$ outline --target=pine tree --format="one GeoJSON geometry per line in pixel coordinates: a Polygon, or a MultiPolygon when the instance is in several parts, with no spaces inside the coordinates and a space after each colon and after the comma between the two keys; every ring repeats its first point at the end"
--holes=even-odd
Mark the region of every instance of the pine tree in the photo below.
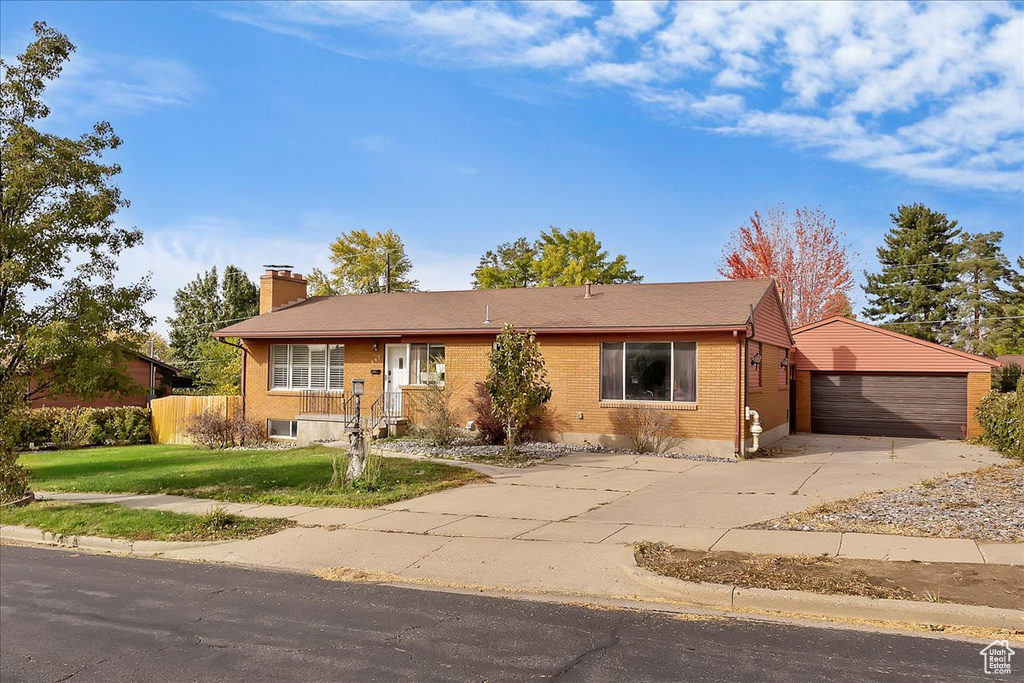
{"type": "Polygon", "coordinates": [[[223,279],[219,278],[216,266],[197,275],[195,279],[176,292],[174,296],[175,317],[167,319],[169,326],[169,336],[174,362],[185,376],[200,379],[210,376],[210,372],[202,372],[205,363],[219,363],[223,361],[223,350],[210,346],[211,333],[236,321],[258,314],[259,305],[259,289],[242,270],[233,265],[225,267],[223,279]]]}
{"type": "Polygon", "coordinates": [[[962,240],[963,251],[959,265],[961,280],[954,292],[959,307],[958,314],[961,321],[953,346],[975,353],[994,356],[998,345],[1012,330],[1014,324],[1020,322],[1010,318],[1013,294],[1012,287],[1016,274],[1000,247],[1003,232],[964,233],[962,240]]]}
{"type": "Polygon", "coordinates": [[[867,283],[864,289],[869,301],[864,313],[870,319],[886,324],[891,323],[894,330],[933,342],[948,343],[954,338],[955,327],[943,322],[956,318],[960,268],[958,263],[962,250],[956,221],[921,204],[899,207],[897,213],[891,214],[892,226],[884,239],[885,244],[876,251],[882,268],[880,273],[865,273],[867,283]]]}

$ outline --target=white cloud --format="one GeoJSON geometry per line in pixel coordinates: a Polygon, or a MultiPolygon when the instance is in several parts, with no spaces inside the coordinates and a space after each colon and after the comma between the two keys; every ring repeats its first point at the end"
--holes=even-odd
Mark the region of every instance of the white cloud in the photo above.
{"type": "Polygon", "coordinates": [[[57,117],[62,112],[73,112],[76,117],[110,116],[110,112],[137,112],[157,107],[189,105],[201,90],[200,80],[192,68],[181,62],[168,59],[142,58],[96,52],[83,48],[77,52],[66,65],[61,77],[48,85],[45,98],[57,117]]]}
{"type": "MultiPolygon", "coordinates": [[[[314,268],[330,270],[328,245],[337,234],[324,227],[325,223],[336,224],[334,218],[311,215],[299,218],[300,225],[285,230],[277,226],[249,226],[215,217],[197,216],[177,224],[146,229],[143,244],[121,255],[118,281],[124,283],[135,281],[151,273],[156,296],[147,306],[148,312],[156,318],[155,328],[166,334],[166,319],[174,315],[173,298],[174,292],[216,264],[219,272],[228,264],[237,265],[257,282],[265,263],[289,263],[300,273],[307,274],[314,268]]],[[[478,262],[478,256],[467,253],[444,251],[409,243],[406,248],[414,265],[412,277],[420,281],[421,288],[432,290],[465,289],[471,285],[471,275],[478,262]]]]}
{"type": "Polygon", "coordinates": [[[334,50],[349,51],[354,33],[369,36],[372,56],[434,61],[449,68],[513,68],[558,71],[572,81],[619,88],[638,101],[693,124],[725,134],[756,135],[822,153],[831,158],[884,170],[927,184],[1019,192],[1024,182],[1024,10],[1010,3],[698,2],[616,2],[613,6],[573,3],[453,2],[391,2],[271,3],[236,5],[222,11],[222,16],[301,36],[334,50]]]}
{"type": "Polygon", "coordinates": [[[658,26],[665,20],[661,13],[668,4],[667,0],[615,0],[612,14],[601,18],[596,23],[597,29],[600,33],[630,38],[634,38],[641,34],[652,30],[658,26]]]}

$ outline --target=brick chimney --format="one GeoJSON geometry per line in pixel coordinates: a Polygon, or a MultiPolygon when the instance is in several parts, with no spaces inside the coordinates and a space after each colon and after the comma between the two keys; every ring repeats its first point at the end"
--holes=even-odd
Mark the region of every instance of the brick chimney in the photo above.
{"type": "Polygon", "coordinates": [[[266,265],[267,270],[260,278],[260,306],[259,311],[261,315],[278,309],[284,306],[307,299],[307,281],[303,276],[297,273],[292,273],[291,266],[283,265],[266,265]]]}

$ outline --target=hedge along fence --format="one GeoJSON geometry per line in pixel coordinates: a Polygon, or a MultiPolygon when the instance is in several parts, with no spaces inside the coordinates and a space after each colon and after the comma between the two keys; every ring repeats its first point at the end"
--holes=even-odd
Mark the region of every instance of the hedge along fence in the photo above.
{"type": "Polygon", "coordinates": [[[151,438],[153,443],[162,444],[192,444],[193,442],[186,433],[189,418],[210,411],[222,412],[229,419],[240,409],[240,397],[227,395],[201,396],[189,396],[173,395],[167,397],[155,399],[150,403],[152,418],[151,438]]]}
{"type": "Polygon", "coordinates": [[[148,443],[150,439],[150,412],[147,408],[125,406],[101,408],[77,407],[66,408],[56,407],[35,408],[19,415],[16,425],[16,443],[19,448],[44,448],[52,445],[60,449],[69,449],[98,445],[118,445],[148,443]]]}

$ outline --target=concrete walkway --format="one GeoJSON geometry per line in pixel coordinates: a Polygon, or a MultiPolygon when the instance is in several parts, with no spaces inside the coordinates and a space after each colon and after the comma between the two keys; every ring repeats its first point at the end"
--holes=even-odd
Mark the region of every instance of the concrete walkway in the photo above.
{"type": "Polygon", "coordinates": [[[45,498],[83,502],[110,502],[127,506],[199,513],[218,507],[249,517],[281,517],[295,520],[299,526],[262,538],[168,549],[161,554],[170,558],[224,562],[301,571],[346,567],[434,585],[482,586],[509,590],[655,599],[672,591],[636,568],[630,545],[637,540],[662,541],[681,548],[788,554],[819,554],[854,558],[1024,565],[1024,544],[997,544],[958,539],[918,538],[873,534],[754,530],[740,528],[818,503],[876,490],[894,488],[942,474],[969,470],[1005,460],[986,448],[953,442],[810,436],[790,438],[781,457],[732,463],[709,462],[631,455],[582,453],[526,469],[487,468],[492,480],[372,509],[323,508],[225,503],[173,496],[106,494],[41,494],[45,498]]]}
{"type": "MultiPolygon", "coordinates": [[[[324,544],[319,549],[323,556],[331,555],[329,547],[344,539],[362,539],[374,545],[380,544],[382,534],[399,534],[385,543],[408,543],[413,553],[444,547],[447,538],[465,540],[486,548],[502,548],[495,541],[516,541],[506,547],[552,554],[552,563],[567,549],[588,547],[599,556],[607,547],[627,547],[637,541],[672,538],[672,546],[698,550],[725,550],[755,553],[823,555],[863,559],[1024,565],[1024,544],[987,543],[964,539],[942,539],[875,534],[729,529],[660,527],[553,519],[488,516],[394,510],[389,507],[373,509],[330,508],[241,504],[166,495],[39,493],[39,499],[87,503],[114,503],[130,507],[199,514],[218,508],[247,517],[270,517],[292,519],[300,527],[254,541],[231,542],[225,545],[280,545],[286,554],[292,540],[322,538],[324,544]],[[539,546],[528,543],[537,541],[546,542],[539,546]],[[359,532],[339,535],[336,531],[359,532]]],[[[558,505],[540,508],[531,514],[558,517],[558,505]]],[[[388,563],[386,570],[377,564],[363,568],[394,571],[395,563],[388,563]]],[[[351,558],[354,549],[342,543],[343,555],[351,558]]],[[[481,484],[481,492],[488,493],[487,486],[481,484]]]]}

